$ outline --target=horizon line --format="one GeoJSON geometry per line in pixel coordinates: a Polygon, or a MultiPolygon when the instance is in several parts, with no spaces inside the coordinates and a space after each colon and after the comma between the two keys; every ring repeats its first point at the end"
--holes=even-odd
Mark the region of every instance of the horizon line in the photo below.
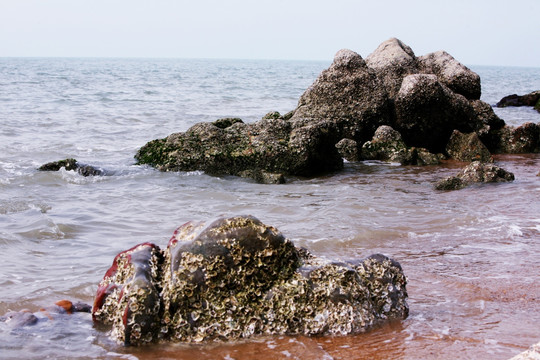
{"type": "MultiPolygon", "coordinates": [[[[86,55],[82,56],[72,55],[65,55],[61,56],[55,55],[0,55],[0,59],[97,59],[114,59],[137,60],[197,60],[234,61],[277,61],[320,62],[332,62],[334,58],[328,60],[316,59],[281,58],[267,58],[217,57],[198,57],[162,56],[100,56],[86,55]]],[[[483,67],[501,67],[524,68],[540,68],[540,66],[520,65],[484,64],[467,64],[455,59],[467,67],[483,67]]]]}

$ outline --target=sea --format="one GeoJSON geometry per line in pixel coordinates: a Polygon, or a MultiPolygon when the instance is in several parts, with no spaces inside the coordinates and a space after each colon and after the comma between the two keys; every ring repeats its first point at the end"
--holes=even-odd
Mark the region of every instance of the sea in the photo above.
{"type": "MultiPolygon", "coordinates": [[[[62,298],[92,304],[98,285],[117,253],[143,242],[152,242],[164,248],[176,227],[190,220],[210,220],[219,216],[252,215],[280,230],[285,236],[319,256],[336,260],[359,259],[380,252],[400,262],[408,279],[410,315],[406,320],[391,322],[354,336],[314,337],[291,336],[259,337],[237,342],[213,342],[201,345],[163,344],[141,347],[124,347],[110,339],[107,328],[93,325],[90,314],[78,313],[49,319],[43,315],[37,325],[15,329],[0,321],[0,358],[5,359],[316,359],[509,359],[540,340],[540,160],[540,154],[495,155],[496,164],[516,174],[513,183],[484,184],[449,192],[434,191],[434,181],[456,173],[466,164],[449,161],[437,166],[402,166],[374,161],[346,162],[343,170],[314,178],[290,178],[288,184],[266,185],[233,176],[210,176],[202,172],[163,172],[135,164],[134,155],[146,142],[188,129],[196,123],[234,116],[254,123],[270,111],[286,113],[296,107],[299,97],[331,62],[295,61],[180,59],[63,58],[0,58],[0,314],[27,309],[38,314],[62,298]],[[44,163],[69,158],[107,170],[107,176],[84,177],[73,171],[40,172],[36,169],[44,163]]],[[[469,66],[482,78],[482,99],[492,105],[505,95],[526,93],[540,89],[540,68],[469,66]]],[[[530,108],[494,108],[495,112],[509,124],[540,123],[540,114],[530,108]]]]}

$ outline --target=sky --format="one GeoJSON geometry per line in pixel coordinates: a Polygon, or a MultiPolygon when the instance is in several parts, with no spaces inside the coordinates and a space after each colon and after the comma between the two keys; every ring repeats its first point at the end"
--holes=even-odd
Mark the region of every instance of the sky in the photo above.
{"type": "Polygon", "coordinates": [[[354,50],[365,58],[382,42],[395,36],[411,47],[417,56],[444,49],[465,65],[540,66],[540,0],[333,0],[329,1],[309,0],[51,0],[0,0],[0,57],[134,57],[157,58],[215,58],[313,60],[331,61],[335,53],[342,48],[354,50]]]}

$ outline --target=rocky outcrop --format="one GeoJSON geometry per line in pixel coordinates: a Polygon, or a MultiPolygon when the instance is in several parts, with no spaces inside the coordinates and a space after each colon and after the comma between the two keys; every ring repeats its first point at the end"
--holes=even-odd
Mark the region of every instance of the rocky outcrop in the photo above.
{"type": "Polygon", "coordinates": [[[306,250],[297,248],[276,229],[250,216],[240,216],[231,218],[222,218],[209,222],[189,222],[177,229],[164,252],[152,244],[140,244],[118,255],[100,283],[93,308],[95,322],[113,325],[112,336],[121,343],[135,345],[159,341],[198,342],[209,340],[229,340],[261,335],[288,334],[316,335],[331,334],[348,334],[361,332],[382,321],[405,318],[408,314],[406,284],[406,279],[398,262],[381,255],[374,255],[362,260],[346,262],[334,262],[315,257],[306,250]]]}
{"type": "Polygon", "coordinates": [[[377,129],[372,139],[363,144],[361,152],[361,158],[365,160],[378,160],[390,162],[397,162],[403,165],[434,165],[439,163],[439,156],[430,153],[425,149],[412,147],[414,148],[407,147],[401,136],[401,134],[389,126],[383,125],[377,129]]]}
{"type": "Polygon", "coordinates": [[[456,160],[471,162],[475,161],[486,162],[492,162],[493,160],[491,154],[487,148],[482,142],[476,133],[464,134],[455,129],[446,147],[446,150],[449,155],[456,160]]]}
{"type": "Polygon", "coordinates": [[[476,183],[486,183],[509,182],[514,180],[514,174],[503,169],[495,165],[475,161],[470,164],[460,171],[456,176],[452,176],[438,181],[435,185],[435,190],[457,190],[476,183]]]}
{"type": "Polygon", "coordinates": [[[138,164],[150,164],[163,171],[187,171],[202,170],[210,174],[218,175],[227,174],[240,176],[251,170],[257,175],[255,179],[260,181],[258,174],[262,171],[282,178],[284,174],[309,176],[340,169],[342,165],[342,159],[335,147],[337,138],[335,126],[330,123],[315,124],[311,123],[293,128],[290,122],[281,118],[265,118],[255,123],[246,124],[241,121],[218,120],[213,123],[198,123],[183,133],[173,134],[164,139],[155,140],[148,143],[137,152],[136,157],[138,164]]]}
{"type": "Polygon", "coordinates": [[[514,94],[503,97],[496,105],[497,107],[518,106],[529,106],[533,107],[540,112],[540,91],[535,91],[525,95],[521,95],[514,94]]]}
{"type": "Polygon", "coordinates": [[[489,105],[480,99],[480,77],[443,50],[416,58],[412,49],[399,40],[393,38],[384,42],[364,60],[359,54],[347,49],[339,50],[329,68],[323,71],[314,82],[302,95],[295,110],[283,116],[276,112],[267,113],[259,122],[244,124],[240,119],[228,118],[209,123],[199,123],[182,133],[173,134],[164,139],[151,141],[136,153],[138,164],[148,164],[164,171],[181,171],[202,170],[210,174],[227,174],[252,177],[258,181],[275,183],[289,175],[312,176],[341,169],[344,158],[352,162],[358,159],[386,156],[368,151],[376,131],[381,126],[389,126],[401,134],[404,147],[415,150],[424,161],[407,160],[408,155],[398,162],[405,164],[431,163],[429,154],[444,153],[454,129],[464,133],[476,133],[489,150],[499,147],[500,137],[494,133],[504,128],[504,121],[497,117],[489,105]],[[361,149],[368,155],[358,154],[361,149]],[[270,174],[269,178],[260,174],[270,174]]]}
{"type": "Polygon", "coordinates": [[[106,175],[105,170],[89,165],[84,164],[80,164],[77,160],[72,158],[68,158],[68,159],[52,162],[47,163],[38,168],[39,171],[58,171],[63,168],[68,171],[74,171],[78,172],[81,176],[97,176],[106,175]]]}

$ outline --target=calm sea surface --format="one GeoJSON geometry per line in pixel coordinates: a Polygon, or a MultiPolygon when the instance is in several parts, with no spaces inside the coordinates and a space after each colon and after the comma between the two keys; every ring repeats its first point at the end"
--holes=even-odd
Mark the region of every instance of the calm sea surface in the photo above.
{"type": "MultiPolygon", "coordinates": [[[[398,166],[374,162],[346,163],[344,171],[313,179],[294,179],[286,185],[262,185],[234,177],[212,177],[200,172],[163,173],[133,164],[136,150],[150,140],[188,129],[193,124],[234,115],[252,123],[274,109],[283,113],[294,109],[301,94],[331,62],[104,59],[0,59],[0,315],[10,310],[38,310],[63,298],[91,303],[98,284],[117,253],[147,240],[164,247],[175,228],[188,220],[206,220],[222,215],[250,214],[277,228],[298,244],[325,258],[362,258],[378,251],[399,260],[408,278],[410,317],[357,336],[308,338],[300,337],[260,338],[239,343],[211,344],[201,346],[165,345],[127,349],[110,341],[105,330],[94,328],[89,313],[14,330],[0,322],[0,358],[255,359],[415,359],[420,358],[507,359],[540,340],[540,176],[540,154],[497,156],[497,163],[517,176],[513,183],[475,186],[456,192],[434,192],[433,181],[455,173],[464,164],[454,163],[428,167],[398,166]],[[40,164],[69,157],[109,170],[112,176],[85,178],[72,171],[36,172],[40,164]]],[[[482,77],[483,99],[492,105],[505,95],[540,90],[540,68],[472,67],[482,77]]],[[[540,113],[524,108],[495,109],[507,123],[540,122],[540,113]]]]}

